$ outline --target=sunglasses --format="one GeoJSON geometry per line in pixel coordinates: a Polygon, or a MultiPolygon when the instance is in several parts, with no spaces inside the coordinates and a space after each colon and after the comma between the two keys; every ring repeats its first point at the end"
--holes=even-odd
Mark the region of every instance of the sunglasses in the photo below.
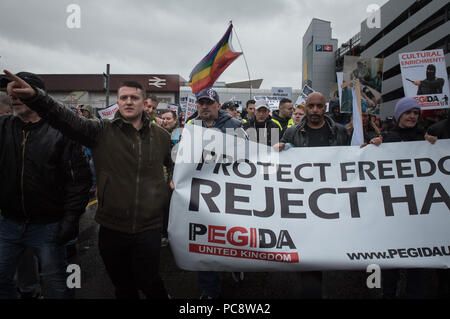
{"type": "Polygon", "coordinates": [[[207,105],[209,106],[214,104],[215,102],[214,100],[204,99],[205,100],[200,100],[196,102],[200,105],[207,105]]]}

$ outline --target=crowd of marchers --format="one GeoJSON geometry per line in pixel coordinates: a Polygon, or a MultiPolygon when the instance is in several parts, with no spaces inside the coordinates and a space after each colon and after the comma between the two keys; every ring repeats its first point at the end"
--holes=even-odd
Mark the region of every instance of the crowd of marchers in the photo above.
{"type": "MultiPolygon", "coordinates": [[[[213,89],[204,89],[196,95],[197,111],[182,123],[176,111],[158,109],[157,97],[149,96],[139,83],[132,81],[121,83],[117,93],[118,110],[113,119],[99,119],[96,110],[89,105],[65,106],[46,93],[45,83],[41,77],[29,72],[12,73],[6,71],[0,82],[0,138],[0,298],[42,298],[41,281],[47,285],[45,298],[66,299],[75,298],[75,292],[66,285],[68,257],[75,253],[80,219],[91,199],[97,199],[96,221],[99,225],[98,239],[99,251],[107,273],[114,286],[116,298],[137,299],[142,294],[148,298],[166,299],[177,292],[167,292],[159,273],[160,247],[168,245],[167,230],[170,200],[174,186],[172,179],[174,163],[171,154],[173,147],[179,143],[186,125],[199,125],[207,129],[214,128],[226,133],[232,130],[237,135],[271,147],[277,152],[292,147],[350,146],[353,129],[351,114],[341,113],[338,100],[334,99],[327,101],[324,95],[318,92],[311,93],[304,104],[295,105],[289,98],[280,99],[278,110],[272,110],[265,100],[248,100],[243,108],[232,101],[221,103],[218,93],[213,89]]],[[[425,140],[433,144],[439,139],[450,138],[450,126],[447,109],[422,111],[416,99],[404,97],[397,102],[393,117],[384,119],[371,114],[362,114],[364,141],[362,145],[425,140]]],[[[215,299],[221,296],[221,278],[218,272],[198,271],[199,296],[203,299],[215,299]]],[[[301,298],[322,298],[322,271],[302,272],[301,298]]],[[[424,298],[424,270],[409,268],[406,272],[406,295],[412,298],[424,298]]],[[[399,279],[399,269],[383,271],[383,294],[385,298],[395,298],[399,279]]],[[[439,296],[449,297],[449,270],[437,270],[439,278],[439,296]]],[[[245,273],[232,273],[236,281],[244,281],[245,273]]]]}

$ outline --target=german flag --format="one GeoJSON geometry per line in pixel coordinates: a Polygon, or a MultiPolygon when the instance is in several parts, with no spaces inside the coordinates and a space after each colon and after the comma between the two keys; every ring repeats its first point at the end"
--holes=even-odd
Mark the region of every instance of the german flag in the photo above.
{"type": "Polygon", "coordinates": [[[232,28],[233,26],[230,22],[230,25],[222,38],[200,62],[195,66],[190,75],[189,85],[190,85],[194,94],[197,93],[203,89],[211,87],[228,66],[243,53],[241,52],[234,52],[231,43],[232,28]]]}

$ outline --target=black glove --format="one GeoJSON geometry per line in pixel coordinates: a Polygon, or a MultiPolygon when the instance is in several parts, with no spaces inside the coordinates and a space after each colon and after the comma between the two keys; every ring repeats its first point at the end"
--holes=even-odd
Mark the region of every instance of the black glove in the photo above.
{"type": "Polygon", "coordinates": [[[77,237],[79,232],[79,217],[78,215],[70,214],[66,214],[63,218],[60,223],[60,225],[55,237],[55,242],[59,245],[63,245],[67,243],[69,241],[77,237]]]}

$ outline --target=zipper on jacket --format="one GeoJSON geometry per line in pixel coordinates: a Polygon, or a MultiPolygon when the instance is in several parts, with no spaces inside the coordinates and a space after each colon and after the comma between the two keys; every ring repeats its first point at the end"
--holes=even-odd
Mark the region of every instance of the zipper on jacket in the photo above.
{"type": "Polygon", "coordinates": [[[135,207],[133,219],[132,230],[133,234],[136,230],[136,226],[137,220],[136,222],[137,216],[137,212],[139,201],[139,194],[140,174],[141,167],[142,153],[142,141],[139,132],[137,132],[138,146],[138,162],[136,180],[136,186],[135,203],[135,207]]]}
{"type": "Polygon", "coordinates": [[[25,223],[29,223],[29,217],[26,212],[25,206],[24,195],[24,175],[25,155],[25,151],[27,139],[30,132],[30,131],[25,132],[23,129],[22,132],[23,136],[22,141],[22,159],[21,178],[21,196],[22,206],[23,212],[26,218],[25,223]]]}
{"type": "Polygon", "coordinates": [[[74,172],[72,164],[72,162],[70,159],[69,162],[70,171],[71,177],[73,182],[75,180],[74,176],[74,172]]]}

